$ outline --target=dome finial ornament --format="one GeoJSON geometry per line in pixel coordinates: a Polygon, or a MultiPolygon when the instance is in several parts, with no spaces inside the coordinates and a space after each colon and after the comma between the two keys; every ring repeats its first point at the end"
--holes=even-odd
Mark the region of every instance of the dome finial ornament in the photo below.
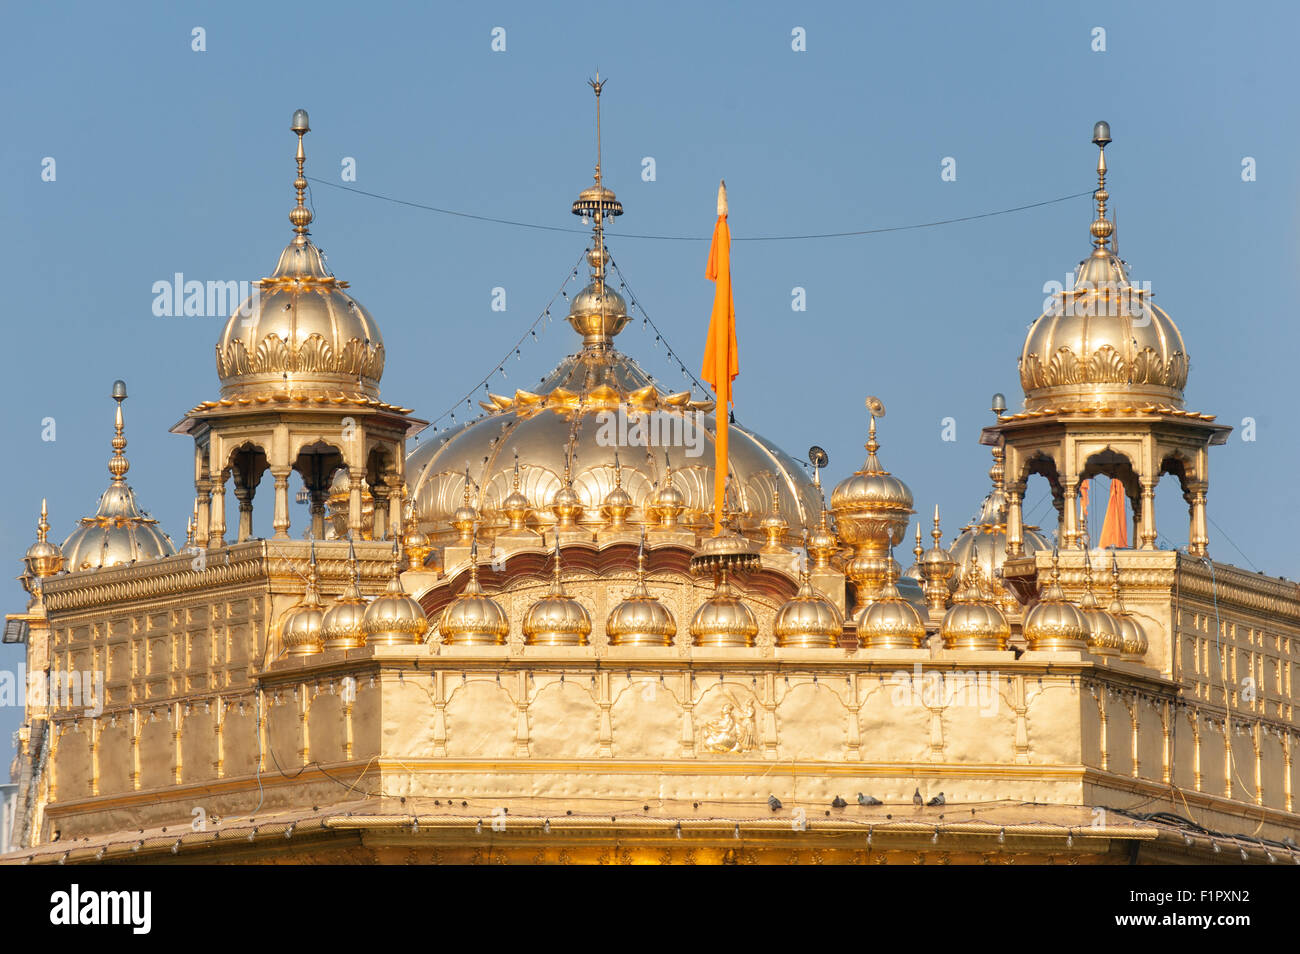
{"type": "Polygon", "coordinates": [[[35,595],[34,587],[28,584],[54,575],[62,571],[64,560],[62,550],[56,545],[49,542],[47,538],[49,527],[47,520],[47,502],[43,497],[38,525],[37,540],[27,550],[24,559],[27,572],[21,580],[30,594],[35,595]]]}
{"type": "Polygon", "coordinates": [[[324,614],[322,624],[322,642],[324,650],[345,650],[361,648],[365,645],[364,617],[367,605],[367,601],[360,591],[360,573],[353,542],[353,534],[348,532],[348,556],[347,565],[349,581],[345,589],[324,614]]]}
{"type": "Polygon", "coordinates": [[[643,526],[638,553],[636,584],[632,592],[610,612],[606,624],[606,633],[610,645],[671,646],[676,635],[676,623],[671,611],[650,593],[646,585],[645,530],[643,526]]]}
{"type": "Polygon", "coordinates": [[[127,441],[124,435],[124,426],[122,404],[127,396],[127,392],[125,382],[119,379],[112,384],[112,398],[116,401],[115,424],[115,434],[112,442],[113,454],[108,466],[109,471],[112,476],[112,483],[119,486],[124,483],[124,476],[128,472],[130,465],[123,453],[127,445],[127,441]]]}
{"type": "Polygon", "coordinates": [[[297,173],[294,185],[297,195],[297,203],[289,217],[296,235],[295,244],[302,245],[307,243],[308,228],[313,218],[312,211],[306,207],[305,195],[308,184],[304,174],[305,155],[303,137],[310,129],[307,111],[299,108],[293,115],[291,129],[297,136],[298,140],[296,157],[297,173]]]}
{"type": "Polygon", "coordinates": [[[1108,240],[1114,229],[1114,225],[1106,217],[1106,203],[1109,197],[1105,183],[1107,171],[1104,150],[1111,142],[1109,124],[1103,121],[1095,124],[1092,142],[1100,148],[1097,168],[1098,178],[1098,187],[1094,194],[1097,206],[1097,217],[1091,227],[1091,232],[1094,237],[1094,245],[1099,249],[1103,249],[1108,245],[1108,240]]]}
{"type": "Polygon", "coordinates": [[[284,650],[288,655],[295,656],[311,655],[322,651],[324,615],[320,599],[314,535],[311,539],[309,566],[303,597],[285,619],[282,628],[281,639],[284,650]]]}

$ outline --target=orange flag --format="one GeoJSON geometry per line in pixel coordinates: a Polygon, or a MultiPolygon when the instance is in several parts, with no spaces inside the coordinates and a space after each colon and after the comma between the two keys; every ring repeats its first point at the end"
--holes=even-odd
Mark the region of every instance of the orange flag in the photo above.
{"type": "Polygon", "coordinates": [[[714,535],[721,533],[728,471],[728,438],[729,410],[732,404],[732,383],[738,374],[738,357],[729,258],[730,240],[725,182],[721,182],[718,193],[717,218],[706,273],[707,278],[717,284],[702,367],[702,378],[712,386],[717,398],[715,448],[714,535]]]}
{"type": "Polygon", "coordinates": [[[1090,535],[1088,527],[1088,516],[1091,480],[1085,480],[1080,483],[1079,496],[1080,522],[1080,531],[1084,536],[1086,545],[1090,546],[1090,535]]]}
{"type": "Polygon", "coordinates": [[[1099,541],[1099,548],[1104,549],[1109,547],[1128,548],[1126,504],[1123,487],[1120,481],[1112,478],[1106,514],[1099,541]]]}

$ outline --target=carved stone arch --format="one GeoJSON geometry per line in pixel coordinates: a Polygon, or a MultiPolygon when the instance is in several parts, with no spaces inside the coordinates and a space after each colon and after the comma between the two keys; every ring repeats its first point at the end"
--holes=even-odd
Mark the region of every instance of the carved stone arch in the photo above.
{"type": "Polygon", "coordinates": [[[1138,499],[1141,491],[1141,481],[1139,471],[1141,461],[1135,462],[1130,454],[1115,450],[1110,444],[1105,449],[1089,456],[1084,462],[1079,477],[1081,482],[1098,475],[1120,480],[1130,501],[1138,499]]]}

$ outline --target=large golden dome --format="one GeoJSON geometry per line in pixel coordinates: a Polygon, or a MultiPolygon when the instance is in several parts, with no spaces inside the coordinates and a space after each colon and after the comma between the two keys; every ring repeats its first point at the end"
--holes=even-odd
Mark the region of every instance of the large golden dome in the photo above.
{"type": "MultiPolygon", "coordinates": [[[[568,321],[582,336],[582,350],[565,358],[534,390],[516,390],[513,395],[489,394],[480,417],[458,425],[410,452],[406,465],[416,519],[434,541],[447,541],[468,480],[483,534],[490,538],[527,506],[529,526],[544,529],[554,525],[557,493],[583,529],[596,529],[612,518],[603,511],[606,503],[631,525],[654,524],[658,492],[681,501],[680,524],[693,530],[713,525],[715,401],[661,388],[637,362],[614,347],[613,338],[627,323],[625,300],[606,283],[608,256],[600,226],[604,216],[622,213],[610,189],[586,189],[574,204],[574,212],[596,219],[598,227],[587,257],[592,269],[588,286],[572,298],[568,321]],[[567,498],[565,467],[570,466],[574,501],[567,498]]],[[[742,531],[758,538],[761,521],[772,513],[774,494],[782,515],[792,525],[787,544],[816,523],[821,496],[798,462],[766,440],[736,423],[730,424],[728,512],[738,514],[742,531]]]]}
{"type": "Polygon", "coordinates": [[[357,396],[377,399],[384,363],[384,344],[376,320],[347,292],[347,283],[336,279],[326,266],[323,254],[308,238],[312,212],[305,207],[302,137],[308,130],[307,113],[300,109],[294,116],[293,131],[298,134],[298,205],[290,214],[296,236],[283,251],[271,276],[256,283],[257,291],[231,315],[216,346],[216,360],[223,398],[249,397],[271,391],[357,396]]]}
{"type": "Polygon", "coordinates": [[[117,403],[112,457],[108,463],[112,481],[101,496],[96,513],[79,521],[79,525],[62,544],[63,566],[69,572],[115,566],[175,555],[176,549],[170,538],[158,525],[157,520],[140,511],[134,493],[124,479],[130,465],[123,452],[127,444],[124,434],[122,402],[127,396],[124,381],[114,381],[112,396],[117,403]]]}
{"type": "Polygon", "coordinates": [[[1190,363],[1180,331],[1167,313],[1152,303],[1150,290],[1132,285],[1127,275],[1125,264],[1108,244],[1115,227],[1105,214],[1106,203],[1104,147],[1110,142],[1108,125],[1099,122],[1093,136],[1101,151],[1098,168],[1097,218],[1091,226],[1095,249],[1076,269],[1074,287],[1055,295],[1051,306],[1030,327],[1022,352],[1019,371],[1027,410],[1074,407],[1158,405],[1181,409],[1190,363]]]}

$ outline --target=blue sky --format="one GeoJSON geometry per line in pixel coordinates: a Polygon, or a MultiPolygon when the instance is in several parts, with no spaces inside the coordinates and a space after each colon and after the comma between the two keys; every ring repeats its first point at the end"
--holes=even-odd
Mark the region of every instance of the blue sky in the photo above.
{"type": "MultiPolygon", "coordinates": [[[[579,229],[567,206],[589,179],[595,153],[589,75],[604,75],[605,178],[627,208],[615,232],[696,236],[696,242],[611,238],[610,245],[647,312],[695,371],[712,299],[704,271],[718,177],[728,179],[733,236],[816,233],[905,225],[999,210],[1090,190],[1095,184],[1092,123],[1111,122],[1110,185],[1124,256],[1181,328],[1192,360],[1187,404],[1239,429],[1211,458],[1211,553],[1218,559],[1295,578],[1298,517],[1284,486],[1300,460],[1289,419],[1294,392],[1299,127],[1293,114],[1295,8],[1282,4],[780,4],[303,4],[6,4],[0,38],[6,129],[0,140],[0,270],[4,275],[9,413],[0,417],[4,470],[0,531],[15,575],[46,495],[57,541],[93,508],[107,478],[114,378],[127,379],[130,483],[179,544],[193,497],[190,443],[167,429],[218,387],[212,352],[223,318],[155,318],[152,285],[161,279],[252,280],[267,274],[290,235],[294,108],[311,111],[307,174],[339,183],[344,156],[356,159],[357,188],[477,214],[579,229]],[[943,158],[956,159],[957,181],[941,181],[943,158]],[[505,28],[506,51],[491,50],[493,28],[505,28]],[[43,158],[55,158],[56,181],[42,181],[43,158]],[[1242,182],[1243,158],[1255,159],[1256,181],[1242,182]],[[206,52],[191,50],[193,28],[205,30],[206,52]],[[45,417],[56,419],[56,441],[41,440],[45,417]],[[641,179],[644,157],[655,158],[656,181],[641,179]],[[791,50],[794,28],[806,31],[806,51],[791,50]],[[1246,417],[1256,421],[1255,441],[1239,439],[1246,417]],[[1106,51],[1093,51],[1093,28],[1105,29],[1106,51]]],[[[885,400],[881,459],[913,488],[920,512],[941,504],[949,536],[972,515],[987,486],[988,451],[976,443],[994,390],[1021,401],[1015,359],[1049,281],[1062,281],[1088,250],[1089,199],[938,228],[823,241],[737,242],[732,255],[741,355],[737,417],[798,456],[813,442],[830,451],[832,483],[861,463],[867,392],[885,400]],[[807,311],[791,311],[793,288],[806,289],[807,311]],[[941,440],[943,418],[956,419],[957,441],[941,440]]],[[[492,369],[545,304],[582,248],[584,236],[506,227],[398,206],[315,184],[313,237],[380,324],[389,350],[383,395],[432,420],[492,369]],[[507,289],[507,311],[490,309],[494,287],[507,289]]],[[[543,375],[577,340],[559,321],[492,385],[503,392],[543,375]]],[[[1168,545],[1186,545],[1186,510],[1172,479],[1160,487],[1158,521],[1168,545]]],[[[682,378],[636,323],[618,342],[665,382],[682,378]]],[[[0,756],[4,762],[20,710],[0,708],[0,756]]],[[[1029,512],[1047,520],[1041,481],[1028,491],[1029,512]]],[[[26,596],[15,582],[5,587],[7,613],[22,610],[26,596]]],[[[0,668],[16,668],[20,654],[5,646],[0,668]]]]}

